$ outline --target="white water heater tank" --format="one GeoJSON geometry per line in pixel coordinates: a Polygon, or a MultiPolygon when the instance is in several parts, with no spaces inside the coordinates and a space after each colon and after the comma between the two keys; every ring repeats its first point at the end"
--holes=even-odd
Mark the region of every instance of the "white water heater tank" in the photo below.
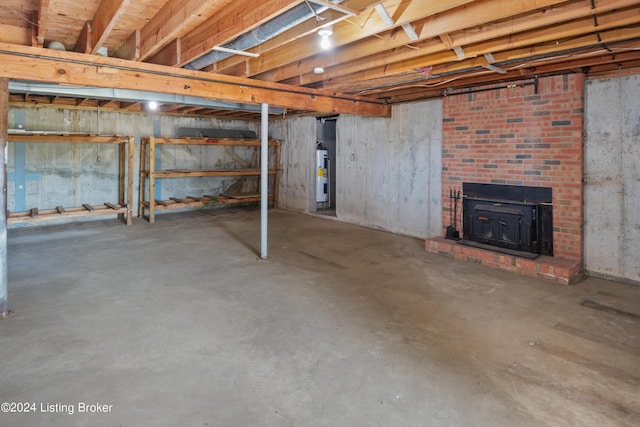
{"type": "Polygon", "coordinates": [[[316,202],[328,202],[328,150],[324,149],[317,149],[316,152],[316,175],[317,180],[316,187],[316,202]]]}

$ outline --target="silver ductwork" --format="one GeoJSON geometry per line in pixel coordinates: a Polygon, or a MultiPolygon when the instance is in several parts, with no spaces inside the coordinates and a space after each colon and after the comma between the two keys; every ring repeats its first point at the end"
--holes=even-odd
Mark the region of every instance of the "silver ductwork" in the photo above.
{"type": "MultiPolygon", "coordinates": [[[[305,1],[280,15],[263,24],[249,32],[242,35],[231,42],[222,46],[225,48],[242,51],[252,48],[266,41],[271,39],[313,17],[320,14],[328,9],[329,7],[305,1]]],[[[231,53],[216,51],[214,50],[206,54],[185,65],[184,68],[190,69],[199,70],[222,60],[232,55],[231,53]]],[[[339,4],[344,0],[336,0],[332,3],[339,4]]]]}

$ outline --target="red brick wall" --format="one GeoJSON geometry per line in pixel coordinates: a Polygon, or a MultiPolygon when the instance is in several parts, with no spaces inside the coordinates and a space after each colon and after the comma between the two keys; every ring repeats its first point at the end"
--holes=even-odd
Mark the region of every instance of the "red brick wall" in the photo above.
{"type": "MultiPolygon", "coordinates": [[[[553,194],[554,255],[582,259],[583,249],[582,213],[583,195],[582,177],[583,173],[583,74],[573,74],[540,78],[536,95],[534,85],[513,87],[445,97],[443,104],[443,223],[445,227],[450,223],[449,188],[461,189],[463,182],[471,182],[551,187],[553,194]]],[[[458,229],[461,230],[461,220],[458,214],[458,229]]]]}

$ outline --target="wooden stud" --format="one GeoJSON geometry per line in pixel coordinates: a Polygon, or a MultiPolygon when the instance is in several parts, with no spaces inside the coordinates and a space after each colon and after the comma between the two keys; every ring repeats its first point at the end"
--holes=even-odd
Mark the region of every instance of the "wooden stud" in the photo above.
{"type": "Polygon", "coordinates": [[[149,187],[149,223],[153,223],[155,220],[155,177],[155,138],[153,137],[148,138],[149,144],[149,167],[148,171],[149,187]]]}
{"type": "Polygon", "coordinates": [[[279,183],[279,178],[281,170],[280,168],[281,154],[281,144],[278,140],[276,145],[275,164],[275,170],[276,172],[274,176],[273,203],[273,207],[276,208],[278,207],[279,183]]]}
{"type": "Polygon", "coordinates": [[[126,220],[127,225],[131,225],[133,218],[132,219],[133,214],[132,210],[133,206],[133,192],[134,170],[134,153],[135,143],[134,138],[130,136],[127,141],[127,147],[128,159],[127,163],[128,167],[127,176],[127,204],[126,202],[127,212],[126,220]]]}
{"type": "Polygon", "coordinates": [[[145,199],[146,182],[148,170],[146,161],[147,157],[148,142],[148,138],[142,138],[140,146],[139,171],[139,196],[138,217],[144,217],[144,207],[143,203],[145,199]]]}

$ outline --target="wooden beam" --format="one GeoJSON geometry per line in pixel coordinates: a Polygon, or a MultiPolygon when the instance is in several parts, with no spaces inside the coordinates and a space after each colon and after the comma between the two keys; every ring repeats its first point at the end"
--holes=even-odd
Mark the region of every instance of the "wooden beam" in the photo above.
{"type": "MultiPolygon", "coordinates": [[[[272,50],[302,38],[311,34],[315,35],[320,26],[329,25],[335,25],[344,20],[351,17],[332,9],[329,9],[319,14],[320,20],[312,19],[307,20],[292,28],[283,32],[277,36],[260,44],[258,48],[248,49],[249,52],[260,53],[264,54],[272,50]]],[[[246,76],[247,74],[235,66],[246,60],[236,55],[234,55],[218,62],[212,71],[229,75],[246,76]]],[[[345,0],[341,5],[358,12],[362,12],[380,2],[379,0],[345,0]]],[[[242,67],[246,67],[245,63],[242,67]]]]}
{"type": "Polygon", "coordinates": [[[120,47],[116,52],[114,52],[113,56],[119,58],[139,61],[141,53],[140,51],[141,37],[141,33],[139,29],[136,29],[129,37],[120,47]]]}
{"type": "MultiPolygon", "coordinates": [[[[285,31],[271,39],[263,42],[257,47],[247,50],[248,52],[264,54],[268,54],[272,50],[312,34],[315,37],[320,26],[329,25],[335,25],[349,17],[333,10],[328,10],[318,15],[322,18],[320,22],[315,19],[310,19],[292,28],[285,31]]],[[[237,55],[233,55],[216,63],[213,71],[229,75],[244,76],[247,73],[238,74],[239,69],[235,67],[247,59],[237,55]]],[[[243,68],[247,69],[247,64],[243,64],[243,68]]]]}
{"type": "MultiPolygon", "coordinates": [[[[300,52],[304,52],[307,58],[323,53],[319,43],[307,40],[316,35],[309,35],[307,37],[273,50],[269,54],[249,61],[249,76],[253,76],[274,68],[287,64],[300,61],[300,52]]],[[[384,3],[386,9],[396,22],[396,27],[457,7],[470,3],[473,0],[442,0],[438,1],[428,0],[414,0],[410,1],[389,1],[384,3]]],[[[363,14],[334,25],[332,38],[336,47],[362,40],[388,30],[388,26],[383,21],[377,13],[369,14],[363,14]]],[[[403,40],[408,40],[403,32],[403,40]]]]}
{"type": "Polygon", "coordinates": [[[155,64],[173,66],[179,66],[181,61],[182,55],[182,40],[179,38],[173,41],[163,49],[156,54],[152,57],[147,59],[147,62],[155,64]]]}
{"type": "MultiPolygon", "coordinates": [[[[621,53],[616,53],[615,58],[619,65],[611,63],[613,54],[601,55],[587,55],[568,60],[565,58],[522,69],[509,71],[501,80],[505,82],[524,79],[553,74],[572,72],[582,72],[586,69],[588,74],[596,72],[602,67],[617,67],[623,70],[629,67],[637,67],[640,60],[640,50],[621,53]]],[[[438,86],[438,82],[447,78],[437,78],[429,81],[427,85],[422,84],[404,85],[396,90],[392,89],[385,93],[385,98],[388,94],[390,103],[400,103],[422,98],[440,97],[446,90],[444,86],[438,86]]],[[[485,84],[495,83],[495,77],[489,73],[484,73],[469,77],[464,77],[455,82],[456,90],[461,90],[465,88],[485,84]]]]}
{"type": "Polygon", "coordinates": [[[43,47],[46,35],[46,27],[49,16],[49,6],[50,0],[39,0],[38,5],[37,20],[37,24],[36,39],[37,47],[43,47]]]}
{"type": "MultiPolygon", "coordinates": [[[[325,70],[324,79],[331,79],[331,88],[338,90],[344,84],[350,84],[354,79],[365,80],[409,72],[417,68],[459,62],[451,65],[449,69],[463,69],[469,62],[459,61],[453,52],[444,50],[440,43],[428,41],[421,43],[418,51],[406,49],[399,53],[388,52],[371,59],[365,58],[325,70]]],[[[588,17],[555,26],[552,32],[545,28],[524,32],[465,46],[467,57],[472,58],[489,53],[493,54],[497,62],[501,62],[505,56],[497,50],[506,52],[510,49],[523,49],[522,57],[545,53],[550,55],[554,52],[597,44],[597,36],[593,31],[592,18],[588,17]],[[585,31],[591,31],[591,34],[583,35],[585,31]]],[[[627,9],[600,15],[598,19],[601,34],[608,34],[609,41],[618,41],[634,37],[635,32],[631,30],[621,30],[616,36],[612,32],[615,28],[640,23],[640,6],[631,11],[627,9]]],[[[305,85],[318,78],[308,72],[308,79],[304,80],[305,85]]],[[[454,44],[459,44],[455,37],[452,37],[454,44]]]]}
{"type": "Polygon", "coordinates": [[[37,28],[26,27],[18,25],[12,25],[8,23],[3,23],[0,27],[0,40],[10,43],[25,45],[37,45],[35,34],[37,28]],[[34,37],[31,35],[34,34],[34,37]]]}
{"type": "Polygon", "coordinates": [[[389,116],[390,108],[381,102],[362,97],[347,96],[329,91],[311,89],[222,75],[212,75],[208,73],[99,56],[89,56],[73,52],[62,52],[0,43],[0,77],[44,82],[127,89],[201,97],[226,101],[255,104],[266,103],[273,106],[327,113],[345,113],[369,116],[389,116]]]}
{"type": "MultiPolygon", "coordinates": [[[[542,0],[534,2],[514,2],[510,0],[483,0],[429,17],[414,24],[422,42],[411,43],[415,48],[412,53],[404,46],[410,41],[404,37],[391,37],[391,31],[383,32],[380,38],[370,38],[348,45],[327,56],[310,58],[304,61],[285,65],[275,69],[279,78],[275,81],[281,81],[293,76],[303,75],[303,81],[308,84],[350,73],[345,70],[345,63],[369,57],[379,52],[385,52],[385,62],[391,55],[394,48],[410,57],[422,56],[446,50],[443,46],[433,43],[432,39],[448,32],[455,35],[455,43],[465,46],[487,40],[506,36],[580,18],[590,17],[595,13],[601,14],[637,4],[637,0],[596,0],[596,9],[591,9],[591,0],[583,0],[578,3],[561,0],[542,0]],[[318,66],[325,66],[326,75],[315,75],[312,70],[318,66]],[[336,70],[326,66],[327,63],[343,64],[336,70]],[[489,13],[493,18],[487,17],[489,13]]],[[[247,75],[269,81],[269,75],[255,74],[258,70],[254,68],[247,71],[247,75]]],[[[354,68],[367,69],[367,62],[365,60],[354,68]]]]}
{"type": "Polygon", "coordinates": [[[246,8],[246,3],[238,1],[234,2],[228,6],[224,13],[219,13],[196,28],[182,39],[183,58],[180,64],[182,66],[211,51],[214,46],[223,45],[264,23],[303,1],[304,0],[267,0],[253,5],[251,9],[246,8]]]}
{"type": "Polygon", "coordinates": [[[216,0],[169,0],[140,31],[141,40],[139,60],[145,60],[156,53],[174,39],[180,37],[185,29],[209,20],[203,12],[204,12],[218,1],[216,0]]]}
{"type": "Polygon", "coordinates": [[[93,40],[92,21],[86,21],[84,25],[79,38],[78,39],[74,48],[74,51],[82,53],[90,53],[92,49],[92,45],[91,44],[93,40]]]}
{"type": "Polygon", "coordinates": [[[131,0],[102,0],[97,10],[93,20],[93,32],[91,54],[95,54],[104,43],[120,18],[125,11],[131,0]]]}

